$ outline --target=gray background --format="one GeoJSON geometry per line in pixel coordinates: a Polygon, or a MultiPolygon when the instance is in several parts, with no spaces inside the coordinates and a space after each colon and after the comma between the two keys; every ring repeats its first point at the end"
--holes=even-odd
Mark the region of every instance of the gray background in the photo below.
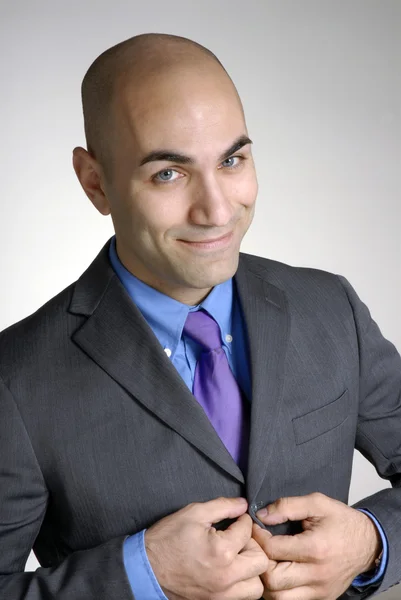
{"type": "MultiPolygon", "coordinates": [[[[255,221],[243,244],[243,250],[293,264],[313,266],[346,275],[370,309],[385,334],[401,349],[401,320],[398,313],[401,290],[400,194],[401,155],[401,0],[202,0],[194,4],[186,0],[142,2],[108,1],[17,1],[0,3],[1,94],[0,99],[1,130],[0,231],[2,246],[0,266],[0,330],[26,316],[80,275],[112,232],[111,221],[97,214],[84,195],[71,168],[71,148],[84,143],[79,84],[91,61],[106,48],[133,35],[151,31],[173,33],[195,39],[215,52],[232,76],[243,100],[259,176],[260,190],[255,221]]],[[[350,504],[388,485],[359,454],[355,453],[350,504]]],[[[401,585],[380,596],[389,599],[401,599],[401,585]]],[[[26,569],[36,568],[37,563],[31,555],[26,569]]]]}

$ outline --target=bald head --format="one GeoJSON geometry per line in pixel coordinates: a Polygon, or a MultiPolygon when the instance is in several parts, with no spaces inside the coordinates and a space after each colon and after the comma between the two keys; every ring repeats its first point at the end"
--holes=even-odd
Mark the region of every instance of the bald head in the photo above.
{"type": "Polygon", "coordinates": [[[118,256],[127,270],[152,288],[190,305],[198,304],[214,286],[232,277],[238,267],[240,243],[252,220],[258,186],[243,108],[235,86],[218,60],[209,50],[190,40],[170,35],[147,34],[132,38],[109,49],[96,59],[85,76],[82,87],[83,104],[88,151],[79,146],[73,150],[73,165],[80,183],[96,209],[103,215],[111,215],[115,231],[118,256]]]}
{"type": "Polygon", "coordinates": [[[153,89],[159,78],[173,71],[190,69],[211,77],[228,79],[236,94],[235,89],[224,68],[213,53],[196,42],[182,37],[164,34],[143,34],[131,38],[116,45],[103,52],[91,65],[82,81],[82,98],[86,139],[88,151],[101,165],[106,175],[112,171],[112,148],[115,141],[115,114],[124,91],[129,87],[134,93],[142,91],[146,94],[146,87],[153,89]]]}

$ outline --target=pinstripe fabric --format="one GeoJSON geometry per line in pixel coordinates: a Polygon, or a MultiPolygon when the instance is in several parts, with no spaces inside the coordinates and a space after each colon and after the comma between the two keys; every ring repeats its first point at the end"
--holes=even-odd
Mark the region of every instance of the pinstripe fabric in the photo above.
{"type": "MultiPolygon", "coordinates": [[[[246,495],[253,519],[256,508],[285,495],[303,495],[316,490],[347,503],[354,447],[358,448],[393,485],[356,504],[376,515],[389,540],[389,561],[380,592],[401,580],[401,399],[401,358],[392,344],[384,339],[363,303],[344,279],[321,271],[297,268],[242,253],[235,279],[248,333],[252,381],[252,406],[248,472],[245,479],[113,271],[107,257],[108,243],[81,278],[34,314],[0,334],[0,539],[3,550],[0,554],[0,597],[12,600],[82,599],[89,600],[133,600],[123,563],[122,546],[125,538],[193,501],[205,501],[218,496],[246,495]],[[43,568],[33,574],[23,573],[25,561],[32,545],[43,568]]],[[[296,522],[269,528],[273,533],[293,533],[300,528],[296,522]]],[[[373,593],[370,588],[359,597],[373,593]]]]}

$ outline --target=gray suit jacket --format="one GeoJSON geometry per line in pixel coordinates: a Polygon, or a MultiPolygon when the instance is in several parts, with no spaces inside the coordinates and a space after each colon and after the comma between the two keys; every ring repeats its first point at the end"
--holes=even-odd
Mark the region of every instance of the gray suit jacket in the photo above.
{"type": "MultiPolygon", "coordinates": [[[[251,425],[248,473],[244,476],[225,448],[204,413],[176,371],[109,264],[107,244],[81,278],[32,315],[0,333],[0,597],[9,600],[133,600],[124,568],[121,549],[125,538],[193,501],[205,501],[221,496],[247,496],[253,519],[258,508],[283,496],[302,495],[317,491],[347,503],[354,447],[358,448],[393,485],[358,503],[376,515],[384,528],[391,548],[388,566],[380,592],[401,581],[401,360],[393,345],[383,338],[368,311],[345,280],[323,271],[291,267],[274,261],[243,254],[235,278],[248,332],[252,382],[251,425]],[[42,567],[32,574],[22,572],[32,546],[42,567]]],[[[272,533],[294,533],[300,530],[299,522],[269,528],[272,533]]]]}

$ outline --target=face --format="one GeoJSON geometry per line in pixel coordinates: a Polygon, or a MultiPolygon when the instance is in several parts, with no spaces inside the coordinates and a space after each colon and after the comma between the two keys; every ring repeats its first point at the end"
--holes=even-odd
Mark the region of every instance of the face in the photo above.
{"type": "Polygon", "coordinates": [[[179,75],[167,74],[137,92],[127,87],[122,93],[115,111],[119,143],[114,150],[113,173],[110,181],[105,182],[104,190],[115,228],[118,254],[126,268],[147,284],[184,303],[197,304],[216,285],[232,277],[237,269],[241,240],[251,224],[257,192],[257,181],[242,108],[230,81],[220,71],[210,74],[210,66],[208,72],[180,71],[179,75]]]}

